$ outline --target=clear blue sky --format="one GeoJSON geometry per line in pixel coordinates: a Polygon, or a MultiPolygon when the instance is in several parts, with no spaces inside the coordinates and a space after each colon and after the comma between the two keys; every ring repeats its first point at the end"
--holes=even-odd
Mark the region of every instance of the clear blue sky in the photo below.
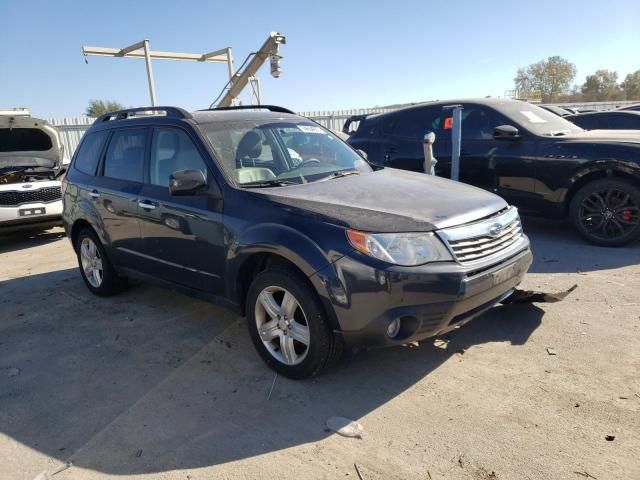
{"type": "MultiPolygon", "coordinates": [[[[260,46],[270,31],[278,30],[287,36],[288,44],[283,47],[283,74],[277,81],[271,78],[266,65],[260,72],[265,102],[283,105],[296,110],[322,110],[363,107],[413,101],[487,95],[500,96],[511,87],[517,68],[553,55],[560,55],[577,64],[577,83],[583,83],[584,77],[599,68],[615,69],[621,77],[640,68],[640,0],[513,1],[335,0],[260,1],[246,0],[237,2],[140,0],[74,1],[0,0],[0,106],[27,106],[38,116],[80,116],[90,99],[114,99],[128,106],[148,105],[148,93],[143,60],[90,57],[87,66],[81,54],[81,45],[123,47],[149,37],[152,49],[201,53],[232,45],[237,67],[247,54],[260,46]]],[[[194,109],[207,107],[226,81],[226,66],[218,64],[154,61],[158,102],[194,109]]]]}

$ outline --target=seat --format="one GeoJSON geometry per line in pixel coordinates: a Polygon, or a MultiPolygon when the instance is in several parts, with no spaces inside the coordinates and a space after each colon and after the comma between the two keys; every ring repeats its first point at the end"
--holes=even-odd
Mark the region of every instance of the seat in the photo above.
{"type": "Polygon", "coordinates": [[[258,132],[251,130],[245,134],[239,143],[236,153],[236,166],[235,175],[236,179],[240,184],[244,183],[262,181],[266,181],[277,178],[271,169],[262,167],[255,167],[255,161],[262,153],[262,137],[258,132]],[[248,163],[254,166],[244,166],[248,163]]]}

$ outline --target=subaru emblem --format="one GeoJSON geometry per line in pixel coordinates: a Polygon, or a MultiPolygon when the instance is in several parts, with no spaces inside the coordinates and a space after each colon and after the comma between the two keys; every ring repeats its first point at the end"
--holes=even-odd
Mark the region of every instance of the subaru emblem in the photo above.
{"type": "Polygon", "coordinates": [[[489,229],[489,234],[493,237],[494,237],[498,236],[503,229],[503,225],[499,223],[495,223],[497,224],[493,224],[489,229]]]}
{"type": "Polygon", "coordinates": [[[23,184],[22,187],[24,189],[28,189],[33,188],[33,185],[29,184],[23,184]]]}

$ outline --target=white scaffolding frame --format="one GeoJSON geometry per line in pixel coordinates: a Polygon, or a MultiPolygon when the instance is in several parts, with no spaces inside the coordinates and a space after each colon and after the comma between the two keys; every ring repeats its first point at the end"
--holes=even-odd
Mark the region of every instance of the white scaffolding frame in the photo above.
{"type": "Polygon", "coordinates": [[[232,49],[228,47],[214,51],[202,54],[187,53],[160,51],[151,51],[149,41],[150,40],[146,39],[121,49],[101,47],[83,46],[82,48],[84,56],[99,56],[129,58],[144,58],[145,60],[151,105],[152,107],[157,105],[154,79],[151,60],[153,59],[202,62],[222,63],[226,63],[228,69],[229,81],[233,80],[234,75],[232,49]]]}

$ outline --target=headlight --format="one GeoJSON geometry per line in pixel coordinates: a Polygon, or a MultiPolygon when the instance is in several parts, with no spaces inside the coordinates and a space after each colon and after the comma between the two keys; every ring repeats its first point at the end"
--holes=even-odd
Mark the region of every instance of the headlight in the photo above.
{"type": "Polygon", "coordinates": [[[413,266],[438,261],[447,261],[454,260],[445,246],[433,232],[418,233],[394,233],[374,234],[351,230],[347,230],[347,237],[352,246],[359,251],[370,256],[389,263],[405,266],[413,266]]]}

